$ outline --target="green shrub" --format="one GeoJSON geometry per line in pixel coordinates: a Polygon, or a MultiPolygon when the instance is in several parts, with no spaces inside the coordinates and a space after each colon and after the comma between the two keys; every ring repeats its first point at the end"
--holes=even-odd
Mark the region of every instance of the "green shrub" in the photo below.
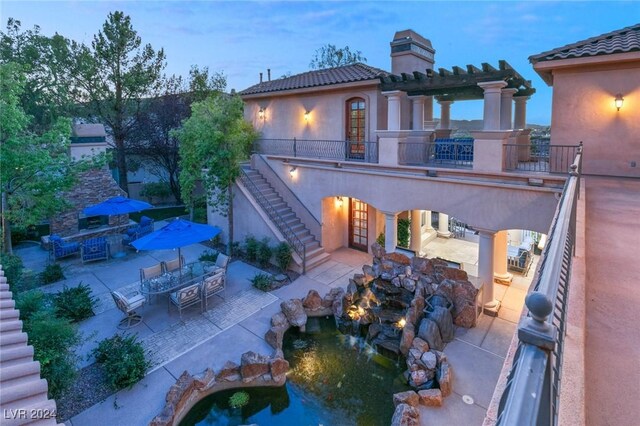
{"type": "Polygon", "coordinates": [[[249,235],[245,239],[244,246],[244,250],[248,261],[257,261],[259,242],[254,236],[249,235]]]}
{"type": "Polygon", "coordinates": [[[255,275],[251,281],[254,287],[260,290],[265,291],[269,290],[273,279],[271,274],[260,273],[255,275]]]}
{"type": "Polygon", "coordinates": [[[16,309],[20,310],[20,318],[25,322],[30,320],[35,314],[48,308],[47,297],[44,293],[38,290],[28,291],[17,294],[15,298],[16,309]]]}
{"type": "Polygon", "coordinates": [[[378,237],[376,238],[376,242],[381,246],[384,248],[385,244],[385,235],[384,233],[380,233],[378,237]]]}
{"type": "Polygon", "coordinates": [[[197,223],[207,224],[207,212],[206,207],[194,207],[193,214],[193,221],[197,223]]]}
{"type": "Polygon", "coordinates": [[[46,266],[45,270],[40,274],[40,279],[43,284],[47,284],[56,282],[65,279],[62,269],[60,264],[54,263],[55,264],[50,264],[46,266]]]}
{"type": "Polygon", "coordinates": [[[248,404],[249,402],[250,397],[248,393],[244,391],[239,391],[232,394],[232,395],[229,399],[229,406],[232,408],[240,408],[248,404]]]}
{"type": "Polygon", "coordinates": [[[102,364],[105,370],[108,382],[115,389],[129,388],[142,379],[151,365],[150,361],[146,359],[145,352],[141,344],[134,335],[124,336],[117,334],[112,337],[101,341],[98,346],[92,352],[98,363],[102,364]]]}
{"type": "Polygon", "coordinates": [[[274,251],[276,262],[281,271],[284,272],[287,270],[289,265],[293,258],[292,254],[292,250],[290,246],[285,242],[281,242],[275,247],[274,251]]]}
{"type": "Polygon", "coordinates": [[[229,255],[233,257],[238,256],[240,253],[240,242],[236,241],[235,241],[231,243],[230,251],[229,255]]]}
{"type": "Polygon", "coordinates": [[[409,247],[410,225],[410,219],[398,219],[397,224],[397,232],[398,246],[403,247],[409,247]]]}
{"type": "Polygon", "coordinates": [[[65,318],[73,322],[79,322],[94,315],[93,309],[97,303],[97,299],[91,295],[91,290],[89,286],[81,283],[76,287],[70,287],[64,286],[63,291],[56,293],[53,300],[54,304],[54,312],[57,318],[65,318]]]}
{"type": "Polygon", "coordinates": [[[200,261],[212,262],[216,262],[219,253],[217,251],[213,250],[207,250],[200,255],[199,258],[200,261]]]}
{"type": "Polygon", "coordinates": [[[140,196],[147,197],[151,203],[153,197],[162,198],[167,197],[171,195],[171,190],[169,184],[165,182],[153,182],[144,184],[140,192],[140,196]]]}
{"type": "Polygon", "coordinates": [[[269,239],[265,237],[258,243],[257,254],[256,260],[257,260],[261,267],[265,267],[269,264],[272,254],[272,250],[269,244],[269,239]]]}
{"type": "Polygon", "coordinates": [[[0,263],[2,266],[8,283],[12,286],[16,286],[20,283],[22,276],[23,268],[24,270],[22,259],[18,256],[5,253],[0,253],[0,263]]]}
{"type": "Polygon", "coordinates": [[[49,394],[51,398],[58,398],[73,381],[75,377],[75,366],[78,360],[75,354],[75,347],[81,343],[81,338],[76,328],[70,324],[68,320],[54,317],[47,309],[34,313],[24,324],[24,330],[28,333],[30,345],[34,346],[34,358],[40,362],[42,377],[48,381],[49,394]]]}

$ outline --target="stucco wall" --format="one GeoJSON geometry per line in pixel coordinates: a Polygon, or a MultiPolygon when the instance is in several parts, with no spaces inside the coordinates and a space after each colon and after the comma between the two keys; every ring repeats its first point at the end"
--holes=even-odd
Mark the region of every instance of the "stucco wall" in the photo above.
{"type": "Polygon", "coordinates": [[[640,177],[640,61],[625,64],[607,65],[596,65],[553,70],[553,103],[551,133],[551,143],[558,145],[574,145],[583,140],[584,146],[583,173],[614,176],[640,177]],[[624,96],[624,104],[620,111],[615,110],[614,99],[618,92],[624,96]],[[632,161],[637,164],[632,168],[632,161]]]}
{"type": "Polygon", "coordinates": [[[346,101],[353,97],[360,97],[366,100],[366,140],[374,142],[376,137],[375,130],[386,127],[386,100],[381,96],[376,83],[368,85],[336,90],[324,90],[266,97],[258,99],[245,99],[245,119],[250,122],[263,138],[308,139],[345,140],[346,120],[346,101]],[[265,108],[265,117],[263,121],[259,117],[259,108],[265,108]],[[305,121],[304,116],[305,110],[310,113],[309,120],[305,121]]]}

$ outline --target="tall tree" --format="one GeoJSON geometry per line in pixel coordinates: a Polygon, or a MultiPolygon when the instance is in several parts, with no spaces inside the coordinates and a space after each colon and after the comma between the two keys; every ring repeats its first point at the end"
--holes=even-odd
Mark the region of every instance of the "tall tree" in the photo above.
{"type": "Polygon", "coordinates": [[[162,92],[159,97],[147,100],[148,106],[141,113],[128,139],[127,153],[142,157],[152,165],[150,171],[162,180],[166,180],[172,192],[178,203],[182,203],[179,181],[179,161],[178,140],[171,132],[181,127],[182,121],[188,118],[191,111],[190,106],[192,102],[204,100],[207,96],[220,94],[226,88],[226,77],[220,73],[210,73],[207,67],[201,69],[196,66],[192,66],[188,83],[178,76],[172,76],[164,79],[162,92]]]}
{"type": "Polygon", "coordinates": [[[180,180],[183,200],[193,207],[196,182],[201,180],[211,207],[217,212],[228,218],[229,233],[228,237],[228,250],[230,254],[233,241],[233,184],[240,175],[240,163],[248,158],[252,144],[258,135],[251,126],[243,119],[243,101],[236,95],[230,96],[222,95],[220,96],[210,96],[203,101],[193,103],[191,117],[184,122],[182,128],[174,133],[180,141],[180,180]]]}
{"type": "Polygon", "coordinates": [[[129,17],[118,11],[109,14],[100,32],[95,36],[90,48],[84,45],[73,45],[79,87],[85,100],[90,108],[89,117],[103,121],[113,138],[120,187],[128,193],[128,186],[125,142],[136,123],[141,111],[147,104],[144,99],[156,95],[161,83],[162,71],[166,67],[163,48],[156,52],[150,44],[142,45],[141,39],[133,28],[129,17]]]}
{"type": "Polygon", "coordinates": [[[309,65],[311,69],[324,69],[347,65],[359,62],[367,62],[366,58],[363,56],[361,51],[352,51],[347,45],[343,48],[338,48],[332,44],[327,44],[316,50],[315,54],[309,65]]]}

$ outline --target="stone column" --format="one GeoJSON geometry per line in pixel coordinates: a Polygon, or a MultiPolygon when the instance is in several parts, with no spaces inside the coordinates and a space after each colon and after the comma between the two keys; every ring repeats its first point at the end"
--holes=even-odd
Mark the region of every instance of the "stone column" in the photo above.
{"type": "Polygon", "coordinates": [[[507,231],[500,231],[495,234],[494,243],[494,263],[493,267],[494,271],[494,278],[496,282],[503,284],[510,284],[512,280],[513,276],[507,269],[507,248],[508,244],[507,231]]]}
{"type": "Polygon", "coordinates": [[[409,98],[412,102],[412,130],[423,130],[424,124],[424,108],[425,96],[420,95],[418,96],[410,96],[409,98]]]}
{"type": "Polygon", "coordinates": [[[388,109],[387,130],[401,130],[401,99],[402,91],[390,91],[388,92],[382,92],[383,95],[387,97],[388,103],[388,109]]]}
{"type": "Polygon", "coordinates": [[[426,210],[425,212],[424,210],[426,217],[426,223],[425,225],[427,230],[431,230],[433,229],[432,222],[432,213],[430,210],[426,210]]]}
{"type": "Polygon", "coordinates": [[[451,236],[451,232],[449,232],[448,225],[449,219],[448,215],[440,212],[439,213],[438,228],[437,235],[440,237],[448,238],[451,236]]]}
{"type": "Polygon", "coordinates": [[[515,106],[514,120],[514,124],[513,129],[526,129],[526,103],[530,96],[514,96],[515,106]]]}
{"type": "Polygon", "coordinates": [[[500,128],[503,130],[509,130],[513,129],[512,122],[512,110],[513,96],[518,90],[514,88],[506,88],[501,91],[500,118],[500,128]]]}
{"type": "Polygon", "coordinates": [[[419,255],[422,245],[421,217],[421,210],[411,210],[410,223],[410,249],[415,251],[416,255],[419,255]]]}
{"type": "Polygon", "coordinates": [[[492,81],[490,82],[482,82],[477,84],[484,90],[483,128],[485,131],[490,130],[500,130],[500,112],[501,94],[502,88],[506,87],[507,83],[504,81],[492,81]]]}
{"type": "Polygon", "coordinates": [[[441,106],[441,114],[439,128],[442,129],[451,129],[450,118],[450,108],[453,101],[447,100],[438,100],[438,102],[441,106]]]}
{"type": "Polygon", "coordinates": [[[395,251],[397,244],[397,213],[386,212],[382,212],[385,216],[385,250],[387,253],[391,253],[395,251]]]}
{"type": "Polygon", "coordinates": [[[500,306],[500,302],[494,299],[493,281],[494,253],[494,240],[495,232],[486,230],[479,230],[479,246],[478,273],[481,285],[483,286],[483,303],[484,313],[491,316],[496,316],[500,306]]]}

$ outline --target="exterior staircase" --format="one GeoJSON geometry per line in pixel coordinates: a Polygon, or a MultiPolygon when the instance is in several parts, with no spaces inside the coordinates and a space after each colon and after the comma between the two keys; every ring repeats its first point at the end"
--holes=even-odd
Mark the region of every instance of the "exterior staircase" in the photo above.
{"type": "Polygon", "coordinates": [[[40,363],[33,360],[34,348],[27,344],[28,338],[27,334],[22,331],[22,322],[19,318],[19,312],[15,307],[15,302],[12,298],[12,294],[0,264],[0,411],[2,417],[0,422],[3,426],[16,425],[57,425],[55,416],[56,406],[55,401],[48,399],[48,382],[40,377],[40,363]]]}
{"type": "Polygon", "coordinates": [[[331,256],[326,253],[317,238],[310,231],[296,214],[294,210],[289,206],[261,173],[251,168],[250,164],[242,164],[242,170],[241,181],[245,187],[287,241],[299,258],[301,270],[305,273],[328,260],[331,256]]]}

